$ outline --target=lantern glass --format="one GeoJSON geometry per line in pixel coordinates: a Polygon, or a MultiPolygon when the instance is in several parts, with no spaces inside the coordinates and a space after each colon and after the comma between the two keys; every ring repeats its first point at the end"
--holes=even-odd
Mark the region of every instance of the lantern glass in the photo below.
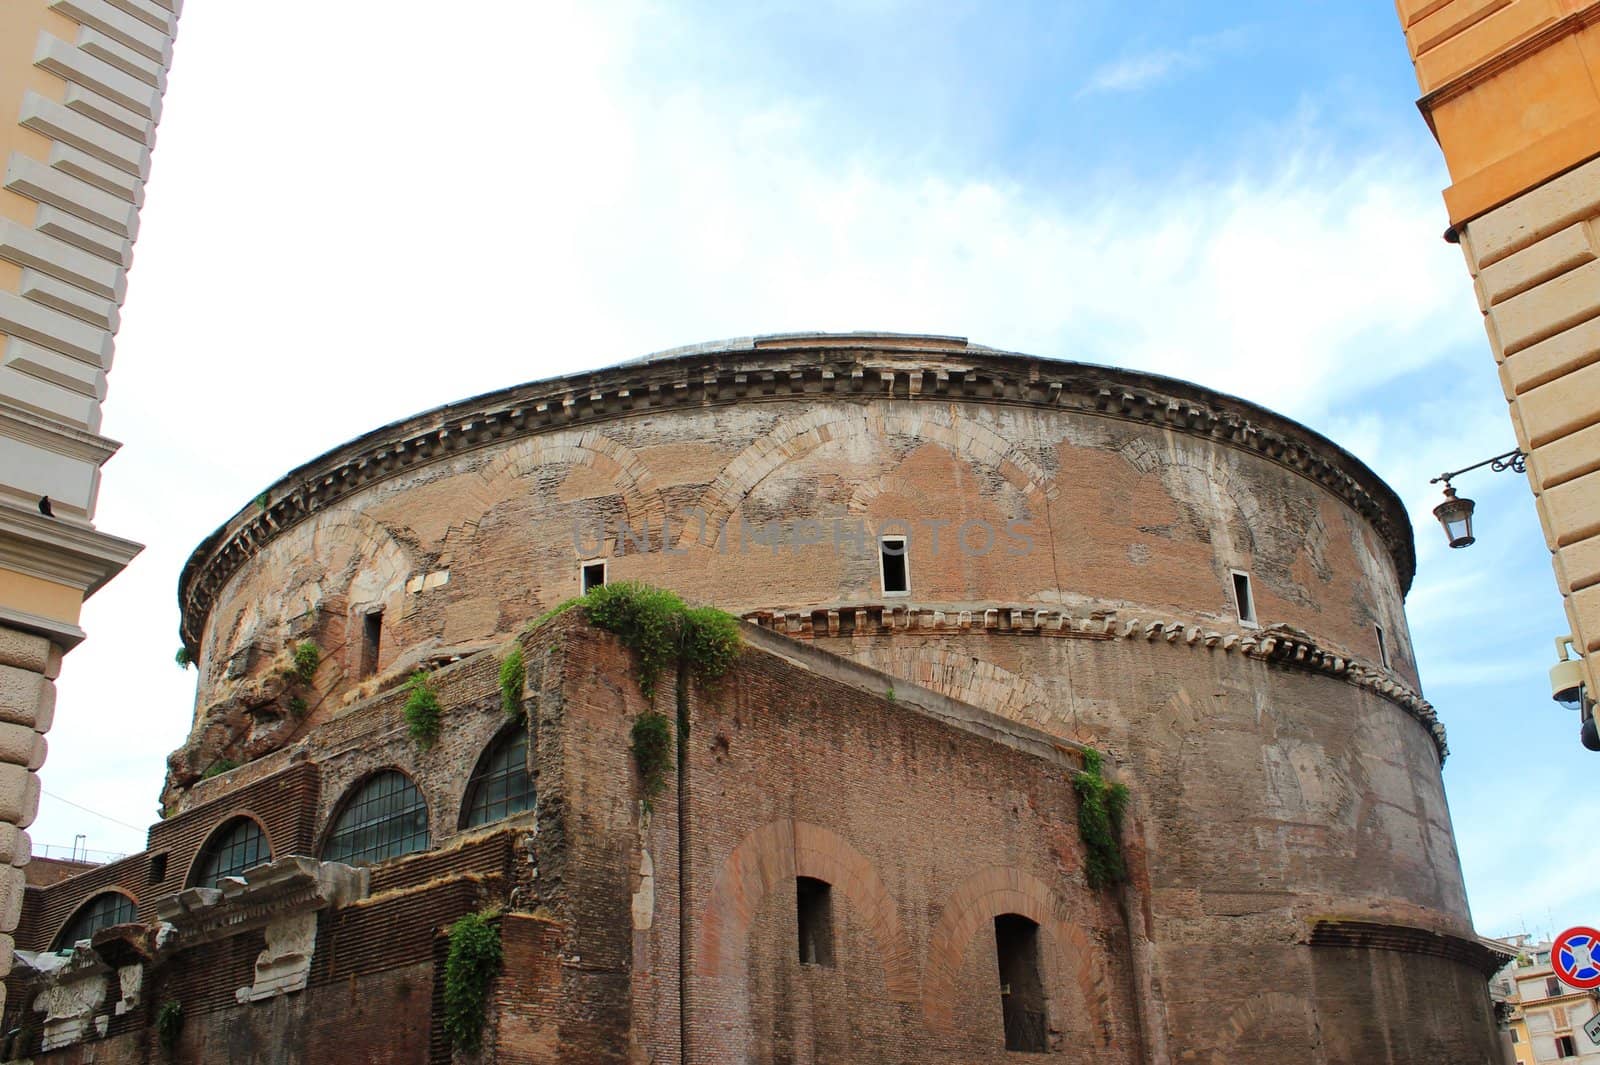
{"type": "Polygon", "coordinates": [[[1457,498],[1454,489],[1447,486],[1445,490],[1445,501],[1435,508],[1433,513],[1445,531],[1451,548],[1465,548],[1476,541],[1472,531],[1472,517],[1475,504],[1470,498],[1457,498]]]}

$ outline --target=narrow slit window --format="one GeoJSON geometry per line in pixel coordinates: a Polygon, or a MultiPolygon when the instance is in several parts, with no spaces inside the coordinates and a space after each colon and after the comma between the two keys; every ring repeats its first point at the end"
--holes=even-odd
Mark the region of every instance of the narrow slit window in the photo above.
{"type": "Polygon", "coordinates": [[[808,877],[796,877],[798,939],[800,964],[834,968],[831,894],[831,887],[827,882],[808,877]]]}
{"type": "Polygon", "coordinates": [[[1390,660],[1385,638],[1384,632],[1381,626],[1374,626],[1381,665],[1385,668],[1389,668],[1390,664],[1390,660]]]}
{"type": "Polygon", "coordinates": [[[362,630],[362,650],[359,674],[362,678],[371,676],[377,672],[382,633],[383,610],[370,610],[363,615],[362,630]]]}
{"type": "Polygon", "coordinates": [[[907,540],[905,536],[885,536],[880,538],[880,563],[883,595],[909,595],[909,574],[907,540]]]}
{"type": "Polygon", "coordinates": [[[606,584],[606,564],[604,560],[583,563],[581,567],[581,590],[584,595],[596,588],[606,584]]]}
{"type": "Polygon", "coordinates": [[[149,860],[148,879],[150,884],[158,884],[166,879],[168,852],[159,852],[151,855],[149,860]]]}
{"type": "Polygon", "coordinates": [[[1252,593],[1249,575],[1239,571],[1234,571],[1232,575],[1235,601],[1239,621],[1247,625],[1255,625],[1257,621],[1255,606],[1252,593]]]}
{"type": "Polygon", "coordinates": [[[1038,924],[1026,917],[1006,913],[994,919],[1005,1049],[1012,1051],[1043,1053],[1048,1050],[1045,994],[1040,968],[1038,924]]]}

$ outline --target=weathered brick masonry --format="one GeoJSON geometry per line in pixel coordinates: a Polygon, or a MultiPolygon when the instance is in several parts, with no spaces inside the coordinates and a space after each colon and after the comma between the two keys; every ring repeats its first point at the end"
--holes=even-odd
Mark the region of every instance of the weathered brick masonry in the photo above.
{"type": "MultiPolygon", "coordinates": [[[[387,426],[296,469],[201,544],[182,575],[183,635],[200,668],[194,732],[174,755],[150,852],[27,892],[18,948],[45,952],[80,907],[108,888],[131,895],[145,929],[168,920],[176,930],[158,945],[140,925],[103,930],[64,967],[36,957],[52,997],[26,1037],[60,1045],[43,1060],[156,1061],[152,1023],[163,1000],[185,1003],[179,1061],[449,1061],[441,1020],[442,929],[463,912],[495,907],[507,963],[492,989],[483,1061],[999,1061],[1019,1048],[1095,1062],[1497,1061],[1483,973],[1495,959],[1473,936],[1440,777],[1445,735],[1419,687],[1402,605],[1415,562],[1404,508],[1370,471],[1330,442],[1266,410],[1177,381],[985,350],[948,337],[803,336],[706,347],[478,397],[387,426]],[[611,580],[644,579],[749,619],[745,654],[717,686],[687,686],[688,738],[664,792],[644,805],[629,744],[632,721],[645,708],[628,651],[569,612],[525,633],[528,622],[579,591],[585,562],[611,580]],[[424,850],[357,870],[319,859],[359,793],[383,773],[403,774],[426,805],[424,850]],[[1128,883],[1089,888],[1072,782],[1084,745],[1106,752],[1109,774],[1129,787],[1128,883]],[[474,767],[516,739],[523,728],[538,808],[469,828],[474,767]],[[194,883],[199,857],[243,813],[260,825],[273,859],[211,897],[194,883]],[[445,713],[439,742],[422,748],[405,731],[403,679],[427,668],[445,713]],[[498,663],[514,639],[526,655],[525,725],[502,712],[498,663]],[[905,581],[896,588],[878,537],[908,534],[905,581]],[[309,683],[286,672],[299,641],[322,649],[309,683]]],[[[39,985],[13,979],[14,1022],[39,985]]],[[[655,707],[676,718],[675,678],[666,677],[655,707]]]]}

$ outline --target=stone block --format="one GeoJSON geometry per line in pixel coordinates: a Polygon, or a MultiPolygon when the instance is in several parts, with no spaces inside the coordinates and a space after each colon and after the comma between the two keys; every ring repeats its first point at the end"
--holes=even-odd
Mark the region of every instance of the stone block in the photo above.
{"type": "Polygon", "coordinates": [[[40,732],[46,732],[53,721],[55,690],[54,684],[39,672],[0,665],[0,722],[4,722],[23,725],[40,732]]]}
{"type": "Polygon", "coordinates": [[[1589,228],[1584,222],[1577,222],[1543,240],[1484,269],[1478,278],[1485,306],[1492,306],[1597,258],[1589,228]]]}
{"type": "MultiPolygon", "coordinates": [[[[0,867],[0,933],[9,933],[15,930],[21,915],[26,883],[26,877],[21,869],[8,865],[0,867]]],[[[12,952],[6,949],[5,956],[8,960],[12,952]]]]}
{"type": "Polygon", "coordinates": [[[0,665],[42,674],[46,671],[50,658],[50,641],[45,637],[0,625],[0,665]]]}
{"type": "Polygon", "coordinates": [[[1553,179],[1472,221],[1465,227],[1463,241],[1479,270],[1579,220],[1600,215],[1600,159],[1595,159],[1553,179]]]}
{"type": "Polygon", "coordinates": [[[0,824],[0,863],[19,868],[27,864],[31,856],[31,842],[28,833],[13,824],[0,824]]]}
{"type": "Polygon", "coordinates": [[[1528,453],[1528,465],[1540,492],[1600,468],[1600,423],[1553,441],[1528,453]]]}
{"type": "Polygon", "coordinates": [[[1600,317],[1580,324],[1524,349],[1504,360],[1503,369],[1509,387],[1517,394],[1526,392],[1600,360],[1600,317]]]}
{"type": "Polygon", "coordinates": [[[1561,548],[1600,533],[1600,472],[1592,473],[1547,490],[1540,497],[1556,547],[1561,548]]]}
{"type": "Polygon", "coordinates": [[[36,769],[36,763],[43,762],[40,747],[44,738],[28,726],[5,722],[0,722],[0,763],[12,764],[36,769]]]}
{"type": "Polygon", "coordinates": [[[25,767],[18,765],[0,765],[0,820],[25,828],[32,822],[37,813],[40,788],[39,778],[25,767]]]}
{"type": "Polygon", "coordinates": [[[1512,298],[1494,308],[1491,312],[1504,356],[1509,356],[1566,329],[1600,315],[1600,261],[1593,261],[1512,298]]]}
{"type": "Polygon", "coordinates": [[[1568,600],[1569,606],[1569,616],[1574,623],[1573,637],[1586,655],[1600,650],[1600,586],[1592,586],[1573,593],[1568,600]]]}
{"type": "MultiPolygon", "coordinates": [[[[1517,405],[1531,445],[1536,448],[1600,422],[1600,363],[1594,363],[1524,394],[1518,398],[1517,405]]],[[[1595,283],[1600,286],[1600,274],[1596,274],[1595,283]]]]}

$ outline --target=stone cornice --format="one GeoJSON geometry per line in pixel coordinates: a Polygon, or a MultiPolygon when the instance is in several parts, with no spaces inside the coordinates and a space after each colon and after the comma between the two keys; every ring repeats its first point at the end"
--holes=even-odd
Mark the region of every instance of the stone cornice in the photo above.
{"type": "Polygon", "coordinates": [[[1416,564],[1409,520],[1397,496],[1359,460],[1320,435],[1263,407],[1186,382],[1150,374],[974,347],[958,338],[851,334],[767,337],[682,349],[609,368],[521,385],[443,406],[374,430],[293,470],[196,547],[180,576],[181,637],[198,658],[200,633],[220,587],[266,542],[319,510],[361,489],[443,457],[546,431],[674,409],[812,399],[962,402],[1031,406],[1137,422],[1225,444],[1294,471],[1342,499],[1372,525],[1389,548],[1404,591],[1409,588],[1416,564]]]}
{"type": "Polygon", "coordinates": [[[144,548],[138,544],[59,517],[49,517],[0,500],[0,566],[82,590],[85,597],[91,595],[126,566],[144,548]]]}
{"type": "Polygon", "coordinates": [[[1334,918],[1316,920],[1305,941],[1314,947],[1377,949],[1447,958],[1471,966],[1488,978],[1514,956],[1513,952],[1480,939],[1469,939],[1443,932],[1413,926],[1334,918]]]}
{"type": "Polygon", "coordinates": [[[1245,633],[1228,633],[1169,618],[1137,618],[1099,609],[1082,615],[1057,607],[1041,607],[1037,604],[1001,605],[975,610],[865,603],[820,609],[763,610],[746,613],[743,620],[797,639],[908,634],[970,634],[1091,640],[1136,640],[1243,655],[1275,665],[1333,676],[1378,695],[1397,705],[1428,732],[1442,764],[1448,753],[1446,732],[1431,704],[1388,671],[1320,646],[1310,635],[1279,627],[1245,633]]]}

